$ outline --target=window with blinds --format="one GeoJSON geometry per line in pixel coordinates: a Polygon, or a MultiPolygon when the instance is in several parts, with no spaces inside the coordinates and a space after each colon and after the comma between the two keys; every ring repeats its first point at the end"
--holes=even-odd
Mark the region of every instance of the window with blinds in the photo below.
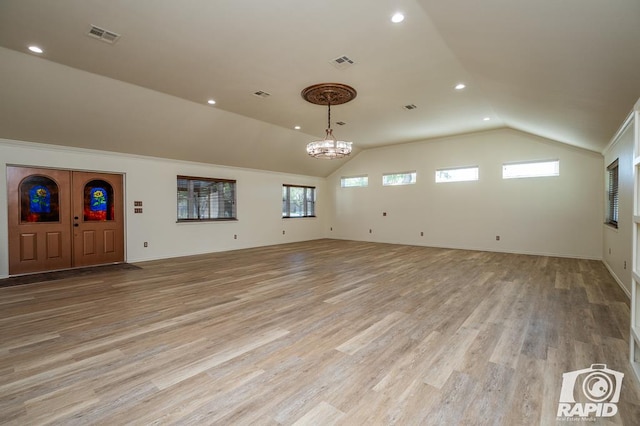
{"type": "Polygon", "coordinates": [[[236,220],[236,181],[223,179],[181,176],[177,176],[177,222],[198,221],[211,221],[236,220]]]}
{"type": "Polygon", "coordinates": [[[284,184],[282,190],[282,218],[315,217],[316,189],[315,187],[284,184]]]}
{"type": "Polygon", "coordinates": [[[619,196],[618,185],[618,178],[619,172],[618,163],[618,159],[617,159],[607,167],[608,183],[608,194],[607,219],[606,223],[616,228],[618,227],[619,196]]]}

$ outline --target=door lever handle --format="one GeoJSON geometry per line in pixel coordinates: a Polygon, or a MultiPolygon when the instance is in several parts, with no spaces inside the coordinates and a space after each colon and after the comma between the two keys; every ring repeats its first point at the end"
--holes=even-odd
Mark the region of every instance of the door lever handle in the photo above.
{"type": "Polygon", "coordinates": [[[80,225],[76,223],[75,222],[73,226],[76,227],[78,227],[80,225]]]}

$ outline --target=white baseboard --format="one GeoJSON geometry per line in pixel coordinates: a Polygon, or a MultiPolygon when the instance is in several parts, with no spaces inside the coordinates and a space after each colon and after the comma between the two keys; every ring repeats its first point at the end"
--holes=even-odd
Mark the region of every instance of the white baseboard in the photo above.
{"type": "Polygon", "coordinates": [[[611,275],[630,300],[631,300],[631,294],[627,288],[624,285],[607,262],[603,259],[602,261],[605,266],[611,275]]]}

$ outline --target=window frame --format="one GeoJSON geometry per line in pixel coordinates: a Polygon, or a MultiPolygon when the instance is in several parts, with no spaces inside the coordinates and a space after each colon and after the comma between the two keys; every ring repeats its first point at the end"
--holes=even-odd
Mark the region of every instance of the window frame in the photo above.
{"type": "Polygon", "coordinates": [[[474,182],[479,181],[479,166],[463,166],[461,167],[456,167],[444,168],[436,169],[435,174],[435,183],[444,183],[467,182],[474,182]],[[476,170],[476,175],[474,179],[468,179],[446,180],[439,180],[438,173],[441,172],[455,171],[458,170],[476,170]]]}
{"type": "Polygon", "coordinates": [[[548,159],[546,160],[540,160],[526,161],[503,163],[502,166],[502,180],[517,179],[528,179],[532,178],[555,177],[560,177],[560,159],[548,159]],[[540,164],[543,163],[557,163],[557,174],[549,174],[529,175],[505,176],[505,168],[511,166],[531,165],[536,164],[540,164]]]}
{"type": "Polygon", "coordinates": [[[410,171],[396,172],[386,173],[382,174],[382,186],[398,186],[413,185],[417,183],[417,171],[414,170],[410,171]],[[385,177],[391,176],[395,176],[398,175],[411,175],[411,182],[389,183],[385,183],[385,177]]]}
{"type": "Polygon", "coordinates": [[[282,195],[283,199],[282,212],[282,218],[285,219],[312,218],[316,218],[316,208],[317,196],[316,187],[314,186],[291,184],[283,184],[282,187],[283,190],[282,195]],[[291,215],[291,188],[299,188],[303,189],[302,215],[291,215]],[[311,200],[309,200],[307,195],[308,191],[311,191],[311,200]],[[310,205],[312,211],[309,212],[310,205]]]}
{"type": "MultiPolygon", "coordinates": [[[[237,180],[218,178],[199,177],[182,175],[177,175],[176,181],[177,189],[177,202],[176,207],[177,223],[211,222],[233,221],[237,221],[237,180]],[[221,184],[231,184],[231,216],[227,217],[210,217],[211,210],[209,212],[209,217],[180,217],[181,204],[180,195],[180,180],[185,180],[189,182],[199,182],[221,184]]],[[[187,215],[190,216],[192,214],[188,199],[190,195],[187,195],[187,215]]],[[[187,192],[193,191],[193,188],[189,188],[189,183],[187,183],[187,192]]],[[[209,204],[209,209],[212,202],[210,199],[209,204]]],[[[225,202],[229,200],[221,200],[225,202]]],[[[225,209],[223,206],[223,212],[225,209]]]]}
{"type": "Polygon", "coordinates": [[[605,224],[617,229],[619,220],[619,158],[617,158],[612,163],[607,166],[607,194],[606,217],[605,224]]]}

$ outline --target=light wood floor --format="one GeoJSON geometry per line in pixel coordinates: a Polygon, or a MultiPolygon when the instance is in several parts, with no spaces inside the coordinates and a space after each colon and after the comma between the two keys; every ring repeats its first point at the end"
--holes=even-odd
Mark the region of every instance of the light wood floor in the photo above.
{"type": "Polygon", "coordinates": [[[241,424],[264,425],[489,424],[512,425],[563,424],[555,419],[563,373],[602,363],[625,374],[617,416],[595,424],[640,424],[640,389],[628,365],[629,302],[600,261],[593,261],[330,240],[309,242],[143,263],[140,270],[113,271],[0,289],[0,423],[20,425],[49,424],[241,424]]]}

